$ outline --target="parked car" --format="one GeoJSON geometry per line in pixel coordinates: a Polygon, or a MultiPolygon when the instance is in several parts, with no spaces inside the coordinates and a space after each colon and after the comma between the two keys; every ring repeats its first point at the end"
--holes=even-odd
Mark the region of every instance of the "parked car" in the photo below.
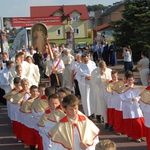
{"type": "Polygon", "coordinates": [[[78,42],[77,44],[77,48],[86,48],[86,42],[78,42]]]}

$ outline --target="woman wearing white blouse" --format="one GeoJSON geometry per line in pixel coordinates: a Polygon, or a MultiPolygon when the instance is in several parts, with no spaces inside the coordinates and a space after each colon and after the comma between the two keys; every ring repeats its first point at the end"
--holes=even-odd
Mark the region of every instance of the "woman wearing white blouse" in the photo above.
{"type": "Polygon", "coordinates": [[[148,76],[150,71],[149,70],[149,65],[148,52],[145,50],[144,49],[141,53],[141,55],[142,59],[138,62],[137,67],[138,68],[140,72],[140,76],[142,84],[142,85],[147,86],[148,86],[148,76]]]}
{"type": "Polygon", "coordinates": [[[125,72],[130,70],[131,72],[132,70],[132,51],[130,47],[131,46],[128,46],[124,47],[122,55],[124,58],[124,66],[125,72]]]}

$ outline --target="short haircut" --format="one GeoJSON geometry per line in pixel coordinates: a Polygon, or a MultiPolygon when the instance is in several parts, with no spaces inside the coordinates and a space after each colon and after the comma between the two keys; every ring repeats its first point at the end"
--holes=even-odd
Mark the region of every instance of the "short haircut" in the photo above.
{"type": "Polygon", "coordinates": [[[22,68],[22,66],[20,65],[16,65],[15,69],[16,71],[20,68],[22,68]]]}
{"type": "Polygon", "coordinates": [[[73,94],[70,94],[65,97],[64,98],[62,102],[62,104],[63,108],[67,108],[67,106],[73,107],[79,104],[79,101],[77,97],[73,94]]]}
{"type": "Polygon", "coordinates": [[[22,52],[27,52],[26,48],[22,48],[22,52]]]}
{"type": "Polygon", "coordinates": [[[29,56],[28,57],[27,55],[26,60],[29,58],[31,58],[32,62],[34,62],[34,61],[33,57],[29,56]]]}
{"type": "Polygon", "coordinates": [[[77,52],[76,57],[81,57],[81,55],[82,54],[78,53],[77,52]]]}
{"type": "Polygon", "coordinates": [[[117,73],[118,75],[118,71],[116,70],[112,70],[111,73],[111,75],[113,75],[117,73]]]}
{"type": "Polygon", "coordinates": [[[58,99],[59,102],[59,96],[56,94],[52,94],[48,96],[48,102],[49,102],[53,99],[58,99]]]}
{"type": "Polygon", "coordinates": [[[147,50],[143,50],[141,53],[141,55],[142,55],[148,58],[148,51],[147,50]]]}
{"type": "Polygon", "coordinates": [[[44,83],[40,83],[38,87],[38,90],[40,90],[40,88],[46,88],[48,86],[44,83]]]}
{"type": "Polygon", "coordinates": [[[66,90],[66,94],[69,95],[70,94],[74,94],[74,92],[68,88],[66,87],[63,88],[66,90]]]}
{"type": "Polygon", "coordinates": [[[90,56],[89,55],[89,53],[85,52],[80,56],[83,58],[90,56]]]}
{"type": "Polygon", "coordinates": [[[92,53],[88,50],[87,50],[83,53],[87,53],[88,56],[92,53]]]}
{"type": "Polygon", "coordinates": [[[8,67],[15,62],[9,60],[9,61],[6,62],[6,67],[8,67]]]}
{"type": "Polygon", "coordinates": [[[30,88],[30,92],[35,89],[39,89],[38,88],[36,85],[32,85],[30,88]]]}
{"type": "MultiPolygon", "coordinates": [[[[65,95],[66,96],[70,94],[71,94],[71,90],[67,88],[63,87],[65,88],[60,88],[57,90],[56,91],[56,92],[59,96],[59,93],[64,93],[65,95]]],[[[63,97],[58,97],[61,98],[63,97]]]]}
{"type": "Polygon", "coordinates": [[[25,78],[24,77],[21,81],[21,85],[22,84],[26,82],[29,84],[29,80],[25,78]]]}
{"type": "Polygon", "coordinates": [[[128,74],[133,74],[133,72],[128,70],[128,71],[125,72],[125,77],[126,79],[128,74]]]}
{"type": "Polygon", "coordinates": [[[47,97],[52,94],[55,94],[55,87],[51,86],[47,87],[46,86],[45,93],[45,94],[47,97]]]}
{"type": "Polygon", "coordinates": [[[101,68],[102,69],[107,67],[106,62],[104,60],[100,60],[98,65],[100,69],[101,68]]]}
{"type": "Polygon", "coordinates": [[[25,54],[23,52],[19,52],[15,57],[15,59],[17,58],[21,58],[23,57],[21,56],[25,54]]]}
{"type": "Polygon", "coordinates": [[[126,77],[126,79],[133,78],[134,78],[134,75],[132,74],[128,74],[126,77]]]}
{"type": "Polygon", "coordinates": [[[21,83],[21,78],[19,77],[15,77],[13,81],[14,85],[15,84],[21,83]]]}
{"type": "MultiPolygon", "coordinates": [[[[54,49],[53,54],[57,53],[58,54],[60,53],[56,50],[55,51],[54,49]]],[[[65,51],[64,50],[64,52],[65,52],[65,51]]]]}
{"type": "Polygon", "coordinates": [[[4,53],[3,51],[2,56],[4,55],[8,55],[5,51],[4,53]]]}
{"type": "Polygon", "coordinates": [[[63,88],[61,88],[57,91],[59,92],[63,92],[67,95],[71,94],[71,90],[69,88],[65,87],[63,88]]]}
{"type": "MultiPolygon", "coordinates": [[[[63,88],[59,88],[61,89],[58,89],[57,93],[61,92],[66,94],[66,90],[63,88]]],[[[70,92],[70,94],[71,94],[71,93],[70,92]]]]}
{"type": "Polygon", "coordinates": [[[116,145],[113,141],[109,140],[101,140],[100,142],[96,144],[95,150],[116,150],[116,145]]]}

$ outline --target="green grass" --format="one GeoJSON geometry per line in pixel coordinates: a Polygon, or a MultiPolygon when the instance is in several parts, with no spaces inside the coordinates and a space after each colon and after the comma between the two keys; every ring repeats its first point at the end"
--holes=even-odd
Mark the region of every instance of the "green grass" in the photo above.
{"type": "MultiPolygon", "coordinates": [[[[79,42],[89,42],[87,43],[91,44],[93,43],[93,39],[91,38],[82,38],[80,39],[75,39],[75,44],[77,44],[79,42]]],[[[59,44],[64,43],[66,43],[66,40],[51,40],[51,42],[53,42],[59,45],[59,44]]]]}

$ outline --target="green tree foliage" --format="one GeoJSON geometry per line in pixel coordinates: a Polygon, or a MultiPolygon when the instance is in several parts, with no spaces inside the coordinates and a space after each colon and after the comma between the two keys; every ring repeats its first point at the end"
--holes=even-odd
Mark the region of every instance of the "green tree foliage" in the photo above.
{"type": "Polygon", "coordinates": [[[140,51],[144,49],[150,49],[150,39],[149,41],[150,35],[150,11],[149,2],[148,4],[146,0],[131,0],[125,3],[125,9],[122,11],[123,19],[119,21],[112,22],[111,24],[115,26],[116,27],[115,30],[114,37],[116,46],[120,48],[124,47],[126,45],[131,45],[132,50],[135,51],[140,51]]]}
{"type": "Polygon", "coordinates": [[[92,11],[103,10],[107,7],[102,5],[103,4],[99,4],[97,5],[93,5],[87,6],[88,12],[92,11]]]}

